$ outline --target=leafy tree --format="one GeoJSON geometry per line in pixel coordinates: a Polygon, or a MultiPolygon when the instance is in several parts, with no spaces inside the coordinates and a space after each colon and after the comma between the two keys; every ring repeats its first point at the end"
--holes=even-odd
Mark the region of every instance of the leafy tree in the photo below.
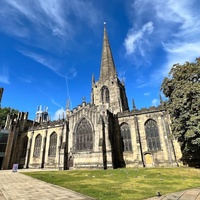
{"type": "Polygon", "coordinates": [[[4,108],[0,108],[0,129],[4,127],[6,122],[7,115],[10,114],[16,114],[20,111],[10,108],[11,107],[6,107],[4,108]]]}
{"type": "Polygon", "coordinates": [[[173,65],[168,77],[169,78],[165,77],[163,82],[161,88],[164,94],[168,99],[165,103],[165,105],[170,114],[171,118],[171,123],[172,134],[177,138],[181,145],[182,154],[183,154],[182,160],[186,163],[190,165],[200,165],[200,58],[197,58],[195,63],[191,63],[187,62],[182,65],[177,64],[173,65]]]}

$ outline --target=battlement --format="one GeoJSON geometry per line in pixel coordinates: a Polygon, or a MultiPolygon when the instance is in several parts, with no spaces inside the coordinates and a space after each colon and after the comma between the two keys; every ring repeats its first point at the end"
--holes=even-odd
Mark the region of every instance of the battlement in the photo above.
{"type": "Polygon", "coordinates": [[[167,110],[161,105],[160,105],[156,107],[154,106],[152,106],[148,108],[135,109],[130,111],[126,111],[122,113],[121,113],[116,114],[120,117],[126,116],[129,115],[127,116],[137,115],[151,113],[162,111],[163,111],[167,110]]]}

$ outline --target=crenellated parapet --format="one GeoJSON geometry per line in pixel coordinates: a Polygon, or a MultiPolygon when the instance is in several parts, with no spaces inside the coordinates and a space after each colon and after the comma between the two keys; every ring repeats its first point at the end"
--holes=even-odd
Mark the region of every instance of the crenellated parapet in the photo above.
{"type": "Polygon", "coordinates": [[[65,124],[66,120],[64,119],[60,120],[49,121],[44,123],[42,123],[34,122],[32,126],[31,127],[30,126],[28,130],[30,131],[33,130],[37,130],[48,129],[57,127],[62,126],[65,124]]]}
{"type": "Polygon", "coordinates": [[[150,113],[161,112],[166,111],[166,109],[164,109],[162,105],[160,105],[156,107],[154,106],[152,106],[148,108],[134,109],[131,111],[127,111],[116,114],[120,117],[125,116],[129,115],[127,116],[138,115],[150,113]]]}
{"type": "Polygon", "coordinates": [[[74,114],[80,111],[81,110],[85,109],[88,110],[96,110],[97,108],[98,107],[93,104],[84,102],[80,105],[79,105],[69,112],[69,117],[74,114]]]}

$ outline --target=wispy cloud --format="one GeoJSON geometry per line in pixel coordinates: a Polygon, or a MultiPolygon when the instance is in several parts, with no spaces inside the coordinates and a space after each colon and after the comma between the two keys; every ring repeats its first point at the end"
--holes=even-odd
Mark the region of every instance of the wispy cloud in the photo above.
{"type": "Polygon", "coordinates": [[[9,77],[9,71],[8,67],[4,64],[0,67],[0,81],[1,83],[10,84],[9,77]]]}
{"type": "Polygon", "coordinates": [[[124,71],[120,71],[118,75],[119,79],[125,81],[126,79],[126,75],[125,77],[126,72],[124,71]]]}
{"type": "Polygon", "coordinates": [[[129,15],[133,25],[128,32],[124,41],[124,45],[128,56],[129,54],[133,59],[137,56],[140,61],[142,57],[143,66],[147,60],[150,62],[156,57],[152,58],[155,53],[159,57],[162,53],[162,63],[158,68],[151,71],[149,78],[148,85],[158,85],[168,73],[173,64],[178,63],[182,64],[186,61],[194,61],[196,57],[199,57],[199,49],[200,41],[199,43],[200,28],[200,14],[199,9],[200,5],[197,0],[193,0],[189,1],[185,0],[180,1],[172,0],[168,0],[164,2],[159,0],[153,0],[155,1],[148,0],[144,1],[140,0],[135,0],[129,7],[129,15]]]}
{"type": "Polygon", "coordinates": [[[50,36],[54,36],[61,39],[63,41],[65,41],[73,38],[74,34],[76,34],[76,29],[85,25],[92,27],[98,23],[99,13],[97,9],[91,1],[75,1],[53,0],[32,0],[23,2],[19,0],[2,0],[1,4],[0,13],[0,24],[5,25],[9,22],[9,26],[1,26],[0,30],[14,36],[18,37],[22,37],[28,39],[31,35],[31,39],[35,38],[39,41],[48,40],[50,36]],[[23,33],[18,33],[18,30],[21,30],[23,33]],[[90,11],[88,14],[88,9],[90,11]]]}
{"type": "Polygon", "coordinates": [[[61,108],[63,107],[53,99],[51,99],[51,102],[55,105],[61,108]]]}
{"type": "Polygon", "coordinates": [[[60,61],[60,62],[53,57],[49,55],[40,53],[33,52],[26,50],[22,49],[18,49],[19,52],[24,55],[34,60],[39,63],[48,68],[54,72],[61,77],[65,78],[66,76],[68,79],[72,79],[76,77],[77,73],[76,68],[74,67],[69,67],[69,65],[67,69],[61,67],[65,65],[60,61]]]}
{"type": "MultiPolygon", "coordinates": [[[[27,1],[15,0],[2,0],[0,10],[0,32],[3,32],[18,40],[19,44],[27,50],[19,51],[24,55],[46,66],[59,75],[64,74],[59,72],[59,68],[71,68],[67,66],[55,64],[55,61],[48,55],[65,56],[74,46],[76,36],[84,31],[86,26],[91,29],[95,30],[95,27],[98,23],[100,13],[95,5],[90,0],[82,1],[46,0],[31,0],[27,1]],[[47,56],[32,52],[28,47],[33,47],[37,50],[42,50],[46,52],[47,56]]],[[[75,69],[70,76],[71,77],[75,77],[75,69]]]]}
{"type": "Polygon", "coordinates": [[[153,99],[152,102],[152,106],[158,106],[159,102],[159,100],[157,99],[153,99]]]}
{"type": "Polygon", "coordinates": [[[144,39],[146,38],[146,36],[150,35],[153,31],[154,27],[152,22],[147,22],[149,23],[144,24],[142,28],[140,30],[136,30],[133,28],[130,29],[125,39],[124,44],[126,50],[126,54],[128,55],[133,54],[137,51],[135,50],[139,50],[139,51],[142,56],[145,56],[144,46],[148,44],[148,40],[144,39]]]}
{"type": "Polygon", "coordinates": [[[148,96],[152,93],[149,92],[147,92],[143,94],[145,95],[143,96],[148,96]]]}
{"type": "Polygon", "coordinates": [[[33,79],[33,78],[29,76],[30,77],[19,77],[19,80],[23,81],[21,82],[32,83],[33,79]]]}
{"type": "Polygon", "coordinates": [[[55,64],[57,63],[50,58],[51,57],[46,57],[43,55],[36,53],[28,51],[20,50],[19,51],[19,52],[28,57],[31,58],[37,62],[43,65],[56,72],[57,72],[60,67],[59,64],[55,64]]]}
{"type": "Polygon", "coordinates": [[[76,68],[73,67],[69,69],[66,77],[68,80],[71,79],[75,78],[76,77],[78,72],[77,72],[76,68]]]}

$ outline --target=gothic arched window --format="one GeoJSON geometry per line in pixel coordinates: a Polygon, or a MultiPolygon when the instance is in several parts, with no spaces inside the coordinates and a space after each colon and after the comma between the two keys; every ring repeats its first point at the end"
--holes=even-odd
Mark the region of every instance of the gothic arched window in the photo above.
{"type": "Polygon", "coordinates": [[[148,150],[160,150],[161,148],[159,136],[157,124],[154,120],[150,119],[145,123],[145,129],[147,142],[148,150]]]}
{"type": "Polygon", "coordinates": [[[49,151],[49,156],[56,156],[57,141],[57,135],[54,131],[50,136],[49,151]]]}
{"type": "Polygon", "coordinates": [[[105,86],[104,85],[101,89],[101,97],[102,103],[109,103],[110,99],[109,95],[109,91],[107,87],[105,86]]]}
{"type": "Polygon", "coordinates": [[[132,148],[131,135],[130,129],[128,124],[125,123],[120,126],[121,136],[123,140],[123,150],[126,151],[132,151],[132,148]]]}
{"type": "Polygon", "coordinates": [[[41,149],[42,138],[41,134],[38,134],[35,139],[35,143],[33,157],[40,157],[40,153],[41,149]]]}
{"type": "Polygon", "coordinates": [[[74,140],[75,146],[75,150],[78,151],[83,151],[92,150],[93,148],[93,137],[91,123],[90,125],[89,121],[84,118],[83,118],[78,125],[76,130],[74,140]]]}

